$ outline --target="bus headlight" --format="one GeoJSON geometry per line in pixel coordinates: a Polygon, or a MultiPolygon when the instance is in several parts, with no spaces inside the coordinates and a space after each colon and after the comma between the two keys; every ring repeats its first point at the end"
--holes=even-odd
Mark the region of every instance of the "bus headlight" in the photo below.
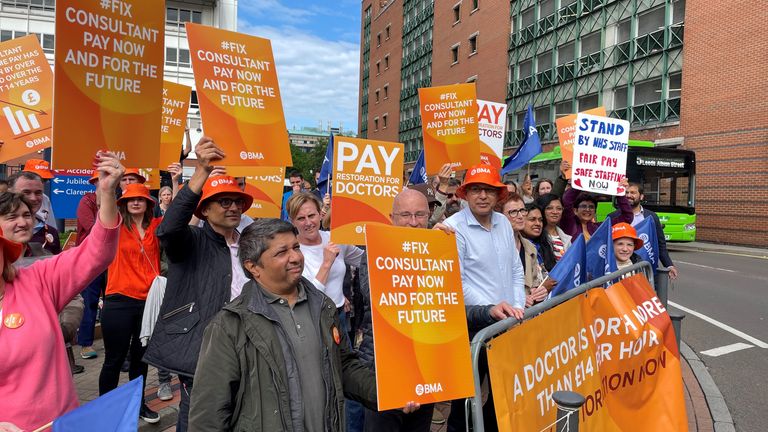
{"type": "Polygon", "coordinates": [[[684,227],[684,231],[691,231],[696,230],[696,225],[694,224],[686,224],[684,227]]]}

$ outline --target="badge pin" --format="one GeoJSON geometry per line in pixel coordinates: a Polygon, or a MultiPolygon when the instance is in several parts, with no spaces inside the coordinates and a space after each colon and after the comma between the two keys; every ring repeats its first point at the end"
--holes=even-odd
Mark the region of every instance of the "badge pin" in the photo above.
{"type": "Polygon", "coordinates": [[[48,233],[45,236],[46,242],[48,243],[52,243],[54,240],[54,238],[52,234],[48,233]]]}
{"type": "Polygon", "coordinates": [[[16,329],[20,327],[24,324],[25,320],[21,313],[11,313],[4,318],[4,324],[7,328],[12,329],[16,329]]]}
{"type": "Polygon", "coordinates": [[[335,343],[338,345],[339,345],[341,341],[341,337],[338,329],[335,325],[332,329],[333,338],[335,343]]]}

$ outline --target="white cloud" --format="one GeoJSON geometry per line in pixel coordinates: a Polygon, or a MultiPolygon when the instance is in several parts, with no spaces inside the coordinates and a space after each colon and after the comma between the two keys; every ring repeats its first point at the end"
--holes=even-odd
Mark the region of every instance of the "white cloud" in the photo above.
{"type": "Polygon", "coordinates": [[[325,124],[329,119],[336,127],[341,120],[346,130],[357,130],[358,93],[359,83],[359,44],[336,40],[326,40],[308,33],[300,28],[286,26],[278,28],[273,26],[253,25],[241,19],[238,31],[271,40],[277,69],[282,99],[288,127],[317,126],[321,119],[325,124]]]}

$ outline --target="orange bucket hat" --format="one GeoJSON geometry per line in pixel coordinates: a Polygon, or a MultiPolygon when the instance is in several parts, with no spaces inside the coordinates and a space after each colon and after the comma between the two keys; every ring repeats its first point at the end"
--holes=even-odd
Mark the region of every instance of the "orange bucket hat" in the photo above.
{"type": "Polygon", "coordinates": [[[26,161],[24,166],[23,171],[31,172],[39,175],[43,179],[50,179],[55,178],[50,168],[50,163],[44,160],[40,159],[30,159],[26,161]]]}
{"type": "Polygon", "coordinates": [[[134,175],[138,177],[141,184],[145,183],[147,179],[141,174],[140,173],[138,169],[134,168],[126,168],[124,173],[123,176],[132,175],[134,175]]]}
{"type": "Polygon", "coordinates": [[[612,240],[616,240],[622,238],[630,238],[634,240],[635,246],[635,250],[640,249],[644,244],[643,240],[639,238],[634,227],[627,223],[623,222],[617,224],[612,227],[612,240]]]}
{"type": "Polygon", "coordinates": [[[216,176],[208,178],[202,189],[202,195],[199,203],[194,213],[198,218],[203,219],[202,211],[205,207],[207,201],[221,194],[232,194],[241,196],[244,200],[243,211],[250,209],[253,202],[253,197],[240,189],[236,180],[230,176],[216,176]]]}
{"type": "Polygon", "coordinates": [[[117,200],[118,204],[122,204],[126,201],[135,198],[144,198],[147,202],[149,208],[154,207],[155,203],[154,198],[150,195],[149,190],[147,187],[140,183],[133,183],[126,186],[121,197],[117,200]]]}
{"type": "Polygon", "coordinates": [[[464,181],[460,187],[456,190],[456,195],[462,199],[466,199],[466,189],[468,185],[475,183],[484,184],[499,189],[498,200],[502,201],[506,199],[509,193],[506,185],[501,182],[498,170],[493,166],[485,164],[479,164],[474,166],[473,166],[468,170],[464,181]]]}

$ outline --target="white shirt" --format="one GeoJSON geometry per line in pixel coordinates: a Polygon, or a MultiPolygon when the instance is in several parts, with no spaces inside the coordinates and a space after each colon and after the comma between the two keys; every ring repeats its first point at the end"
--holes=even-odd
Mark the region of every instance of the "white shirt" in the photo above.
{"type": "Polygon", "coordinates": [[[325,285],[317,280],[316,276],[323,262],[323,250],[330,240],[330,233],[326,231],[320,231],[321,243],[317,245],[299,245],[304,256],[304,267],[303,276],[315,285],[315,287],[331,298],[337,307],[343,307],[345,299],[343,292],[343,283],[346,272],[346,268],[345,263],[355,267],[359,266],[364,250],[352,245],[339,245],[340,252],[331,267],[325,285]]]}
{"type": "Polygon", "coordinates": [[[491,230],[487,229],[479,223],[468,207],[444,221],[456,230],[456,239],[461,269],[461,275],[465,305],[495,305],[505,300],[516,308],[524,309],[525,305],[524,271],[516,245],[511,224],[505,216],[496,212],[492,213],[491,230]]]}
{"type": "Polygon", "coordinates": [[[234,242],[228,245],[231,257],[232,274],[231,287],[231,296],[230,300],[232,300],[239,296],[244,285],[249,281],[245,274],[239,259],[239,241],[240,235],[238,231],[235,231],[234,236],[234,242]]]}
{"type": "Polygon", "coordinates": [[[634,213],[633,216],[633,220],[631,224],[634,228],[636,226],[645,219],[644,215],[643,214],[643,209],[641,205],[638,213],[634,213]]]}

